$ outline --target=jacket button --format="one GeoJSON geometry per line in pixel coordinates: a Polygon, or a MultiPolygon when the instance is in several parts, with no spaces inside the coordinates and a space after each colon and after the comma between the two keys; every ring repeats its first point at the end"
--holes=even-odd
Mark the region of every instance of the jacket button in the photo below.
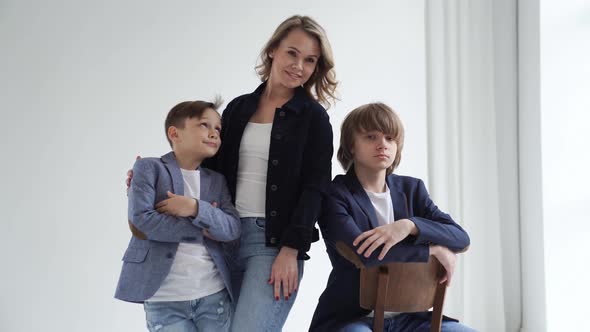
{"type": "Polygon", "coordinates": [[[270,216],[273,217],[277,216],[277,212],[274,210],[270,212],[270,216]]]}
{"type": "Polygon", "coordinates": [[[272,186],[270,187],[272,191],[277,191],[278,187],[279,186],[272,184],[274,185],[270,185],[272,186]]]}
{"type": "Polygon", "coordinates": [[[282,135],[280,134],[276,134],[275,137],[275,139],[280,140],[282,139],[282,135]]]}
{"type": "Polygon", "coordinates": [[[172,253],[168,253],[167,252],[166,257],[170,259],[171,258],[173,258],[173,254],[172,253]]]}
{"type": "Polygon", "coordinates": [[[276,237],[271,237],[270,242],[272,244],[276,244],[277,240],[276,237]]]}
{"type": "Polygon", "coordinates": [[[277,159],[273,159],[272,161],[272,165],[277,166],[279,162],[277,159]]]}
{"type": "Polygon", "coordinates": [[[284,117],[285,116],[285,112],[284,111],[280,111],[279,114],[280,117],[284,117]]]}

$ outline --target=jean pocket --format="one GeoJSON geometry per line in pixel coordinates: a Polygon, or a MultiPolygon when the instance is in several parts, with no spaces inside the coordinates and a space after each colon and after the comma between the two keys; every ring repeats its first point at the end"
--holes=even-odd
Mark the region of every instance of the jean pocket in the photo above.
{"type": "Polygon", "coordinates": [[[231,299],[227,290],[228,289],[224,289],[217,293],[205,297],[202,303],[203,307],[200,309],[202,310],[212,317],[215,317],[214,321],[215,320],[219,326],[228,326],[229,328],[229,323],[233,315],[231,303],[231,299]]]}
{"type": "Polygon", "coordinates": [[[161,302],[163,301],[144,301],[144,310],[146,314],[146,321],[148,329],[151,332],[165,330],[167,326],[179,324],[179,323],[187,319],[187,313],[182,309],[188,305],[188,301],[161,302]]]}
{"type": "Polygon", "coordinates": [[[260,218],[256,218],[255,223],[255,224],[259,229],[264,230],[265,230],[265,219],[260,218]]]}

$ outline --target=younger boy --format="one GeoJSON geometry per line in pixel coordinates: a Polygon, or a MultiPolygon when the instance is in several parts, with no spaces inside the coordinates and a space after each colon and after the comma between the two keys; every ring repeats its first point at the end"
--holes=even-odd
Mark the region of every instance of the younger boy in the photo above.
{"type": "MultiPolygon", "coordinates": [[[[319,223],[333,268],[326,288],[321,296],[311,324],[310,331],[371,331],[373,318],[371,312],[360,307],[359,300],[360,273],[357,267],[339,254],[336,248],[336,242],[341,241],[355,250],[363,264],[368,267],[393,262],[427,262],[429,255],[435,256],[446,269],[446,279],[450,281],[454,268],[456,251],[464,250],[471,242],[466,232],[432,202],[424,185],[420,179],[392,174],[399,164],[404,140],[403,126],[397,115],[387,106],[381,103],[362,105],[348,114],[342,125],[338,159],[347,173],[334,179],[323,202],[319,223]]],[[[386,331],[429,331],[429,312],[421,313],[388,313],[384,326],[386,331]]],[[[445,318],[442,331],[474,331],[465,326],[445,318]]]]}
{"type": "Polygon", "coordinates": [[[234,297],[231,290],[229,270],[225,262],[220,242],[232,241],[240,236],[240,220],[234,207],[223,176],[200,166],[204,159],[214,156],[220,145],[220,117],[216,110],[219,104],[201,101],[185,101],[170,109],[165,122],[165,131],[173,151],[159,158],[146,158],[137,160],[133,168],[133,176],[129,192],[128,218],[133,235],[123,258],[124,262],[115,297],[125,301],[143,303],[146,314],[147,326],[150,331],[229,331],[231,311],[230,299],[234,297]]]}

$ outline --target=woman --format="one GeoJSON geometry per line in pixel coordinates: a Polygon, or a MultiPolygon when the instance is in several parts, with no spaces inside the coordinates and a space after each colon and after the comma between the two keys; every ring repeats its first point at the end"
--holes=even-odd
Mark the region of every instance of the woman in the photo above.
{"type": "Polygon", "coordinates": [[[303,261],[309,258],[306,253],[312,242],[319,239],[314,225],[320,210],[322,191],[331,180],[332,130],[327,113],[322,105],[330,106],[328,99],[335,99],[336,82],[331,48],[323,28],[308,16],[293,16],[281,23],[263,49],[257,71],[263,83],[254,92],[236,98],[230,102],[222,115],[221,147],[219,153],[205,165],[224,174],[241,219],[243,230],[235,257],[234,289],[239,295],[232,329],[238,331],[277,331],[281,329],[295,300],[299,283],[303,274],[303,261]]]}
{"type": "Polygon", "coordinates": [[[238,97],[231,102],[223,113],[220,151],[206,166],[219,171],[225,176],[242,221],[243,230],[234,266],[234,288],[239,295],[232,327],[235,331],[277,331],[281,329],[295,300],[297,288],[303,274],[303,260],[308,259],[307,252],[312,242],[319,239],[314,225],[321,206],[322,188],[331,181],[332,130],[327,113],[321,103],[329,107],[329,99],[334,99],[336,85],[332,52],[324,30],[311,17],[293,16],[281,23],[261,52],[261,64],[256,68],[263,83],[252,93],[238,97]]]}

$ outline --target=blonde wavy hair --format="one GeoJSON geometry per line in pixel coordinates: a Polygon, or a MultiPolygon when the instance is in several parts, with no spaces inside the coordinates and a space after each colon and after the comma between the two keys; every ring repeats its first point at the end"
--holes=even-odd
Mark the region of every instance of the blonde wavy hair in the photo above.
{"type": "Polygon", "coordinates": [[[314,20],[307,16],[294,15],[288,18],[279,25],[260,53],[260,64],[256,65],[256,70],[262,81],[267,81],[271,73],[272,59],[269,54],[277,48],[282,40],[294,29],[300,29],[317,39],[320,45],[321,55],[318,61],[314,72],[309,79],[303,86],[307,93],[311,97],[327,108],[331,106],[330,101],[336,101],[336,88],[338,84],[334,68],[334,61],[331,47],[324,29],[314,20]]]}

